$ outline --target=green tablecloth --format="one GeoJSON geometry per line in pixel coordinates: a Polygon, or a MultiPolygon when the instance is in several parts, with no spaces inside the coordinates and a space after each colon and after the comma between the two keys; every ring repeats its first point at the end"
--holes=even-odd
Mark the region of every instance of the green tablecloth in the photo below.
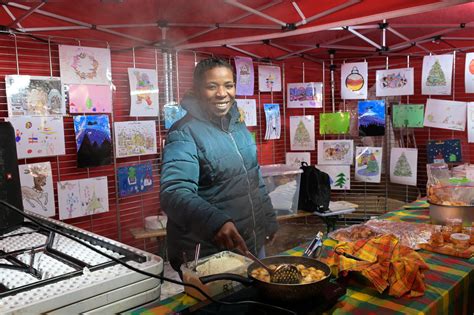
{"type": "MultiPolygon", "coordinates": [[[[427,289],[424,296],[416,298],[396,298],[383,294],[379,294],[374,288],[355,281],[350,282],[346,295],[327,313],[334,314],[342,314],[346,313],[359,314],[456,314],[468,313],[472,314],[474,306],[474,258],[464,259],[433,253],[428,251],[420,250],[421,255],[430,268],[425,274],[427,289]]],[[[198,302],[197,300],[185,294],[179,294],[160,302],[156,307],[139,309],[131,314],[151,315],[168,314],[178,312],[198,302]]],[[[410,209],[395,210],[380,217],[389,220],[424,223],[429,221],[429,211],[426,207],[426,202],[421,200],[410,204],[410,209]]],[[[289,255],[302,255],[306,244],[282,253],[289,255]]],[[[324,244],[332,247],[336,242],[327,239],[324,244]]]]}

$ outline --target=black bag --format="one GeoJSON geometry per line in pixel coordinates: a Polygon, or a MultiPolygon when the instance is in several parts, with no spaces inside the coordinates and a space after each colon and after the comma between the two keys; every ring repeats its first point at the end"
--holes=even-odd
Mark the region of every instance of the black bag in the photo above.
{"type": "Polygon", "coordinates": [[[301,176],[298,209],[310,212],[324,212],[329,211],[329,205],[331,193],[330,182],[330,178],[328,174],[319,170],[316,167],[309,165],[305,162],[301,162],[301,168],[303,172],[301,176]]]}

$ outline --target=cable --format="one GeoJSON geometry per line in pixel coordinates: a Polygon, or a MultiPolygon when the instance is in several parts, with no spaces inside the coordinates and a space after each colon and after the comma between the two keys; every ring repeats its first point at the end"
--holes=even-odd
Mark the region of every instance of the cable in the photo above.
{"type": "Polygon", "coordinates": [[[202,294],[213,303],[225,305],[231,305],[252,304],[259,305],[287,313],[296,315],[296,313],[288,309],[281,307],[256,301],[247,300],[236,302],[228,302],[216,300],[197,286],[189,283],[186,283],[162,276],[153,274],[139,269],[127,264],[119,259],[101,251],[88,243],[64,232],[44,224],[37,220],[40,220],[26,213],[3,200],[0,200],[0,203],[12,210],[20,214],[40,227],[51,232],[53,232],[68,238],[86,247],[123,266],[131,270],[146,276],[156,278],[163,281],[167,281],[176,284],[190,287],[195,289],[202,294]]]}

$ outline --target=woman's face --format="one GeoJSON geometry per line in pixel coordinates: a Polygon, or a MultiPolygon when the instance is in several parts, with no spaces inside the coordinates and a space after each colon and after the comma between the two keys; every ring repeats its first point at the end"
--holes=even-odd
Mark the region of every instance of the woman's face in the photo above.
{"type": "Polygon", "coordinates": [[[218,117],[226,115],[230,109],[235,99],[235,95],[236,91],[233,73],[229,68],[223,67],[216,67],[209,70],[204,73],[203,80],[199,92],[199,98],[202,104],[206,107],[209,112],[218,117]]]}

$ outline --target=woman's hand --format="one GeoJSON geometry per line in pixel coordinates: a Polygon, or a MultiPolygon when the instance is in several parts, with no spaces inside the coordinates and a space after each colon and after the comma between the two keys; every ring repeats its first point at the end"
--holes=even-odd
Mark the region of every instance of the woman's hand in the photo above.
{"type": "Polygon", "coordinates": [[[220,247],[230,250],[236,249],[243,253],[248,251],[245,241],[239,233],[233,222],[229,221],[224,224],[217,233],[214,238],[214,242],[220,247]]]}

